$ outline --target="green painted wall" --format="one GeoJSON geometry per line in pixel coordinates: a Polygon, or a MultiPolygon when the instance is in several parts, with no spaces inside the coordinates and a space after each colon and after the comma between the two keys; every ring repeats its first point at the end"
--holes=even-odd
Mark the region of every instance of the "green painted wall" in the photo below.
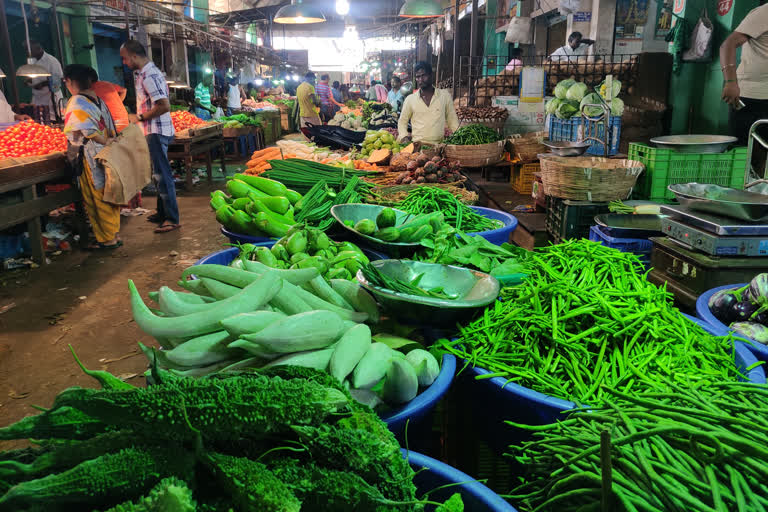
{"type": "Polygon", "coordinates": [[[672,107],[672,114],[670,130],[672,134],[696,133],[721,134],[728,134],[728,108],[721,100],[723,80],[719,57],[719,46],[738,25],[750,10],[760,5],[757,0],[733,0],[733,4],[729,11],[722,16],[718,14],[718,0],[686,0],[682,14],[693,29],[704,7],[706,7],[714,26],[713,57],[712,61],[707,63],[684,63],[680,75],[673,75],[670,85],[670,95],[672,107]]]}
{"type": "MultiPolygon", "coordinates": [[[[484,54],[486,57],[493,56],[501,56],[503,62],[499,62],[494,66],[483,70],[485,75],[493,75],[498,73],[506,64],[506,59],[508,52],[508,43],[505,42],[505,33],[496,33],[496,19],[485,19],[483,32],[484,36],[484,54]]],[[[487,0],[486,9],[486,13],[497,13],[498,0],[487,0]]]]}

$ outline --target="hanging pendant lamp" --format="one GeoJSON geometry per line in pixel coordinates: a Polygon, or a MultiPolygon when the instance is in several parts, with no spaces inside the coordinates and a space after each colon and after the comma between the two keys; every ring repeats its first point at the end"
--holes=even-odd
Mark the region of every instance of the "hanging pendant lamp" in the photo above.
{"type": "Polygon", "coordinates": [[[46,69],[34,63],[36,59],[30,58],[27,61],[27,63],[19,67],[16,72],[17,76],[28,78],[49,77],[51,76],[51,73],[46,69]]]}
{"type": "Polygon", "coordinates": [[[291,4],[284,6],[278,10],[274,17],[273,22],[280,24],[304,24],[321,23],[327,21],[324,15],[318,8],[313,5],[304,4],[301,0],[292,0],[291,4]]]}
{"type": "Polygon", "coordinates": [[[442,17],[444,14],[441,5],[435,0],[407,0],[399,12],[399,17],[408,18],[431,18],[442,17]]]}

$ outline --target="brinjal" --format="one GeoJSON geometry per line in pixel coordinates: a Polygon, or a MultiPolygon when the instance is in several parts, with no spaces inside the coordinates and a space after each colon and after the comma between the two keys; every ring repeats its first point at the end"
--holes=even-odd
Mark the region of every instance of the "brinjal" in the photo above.
{"type": "Polygon", "coordinates": [[[761,273],[754,277],[749,284],[749,291],[751,298],[758,302],[763,303],[768,302],[768,273],[761,273]]]}
{"type": "Polygon", "coordinates": [[[763,344],[768,343],[768,327],[752,322],[737,322],[730,325],[730,327],[736,334],[741,335],[763,344]]]}
{"type": "Polygon", "coordinates": [[[731,314],[734,322],[744,322],[749,321],[752,315],[756,312],[759,307],[759,305],[749,300],[742,300],[731,307],[731,314]]]}
{"type": "Polygon", "coordinates": [[[739,302],[732,290],[722,290],[713,294],[708,301],[708,306],[712,314],[720,321],[727,325],[735,320],[734,316],[731,309],[739,302]]]}
{"type": "Polygon", "coordinates": [[[750,321],[752,322],[757,323],[768,326],[768,311],[761,311],[756,314],[752,317],[750,321]]]}

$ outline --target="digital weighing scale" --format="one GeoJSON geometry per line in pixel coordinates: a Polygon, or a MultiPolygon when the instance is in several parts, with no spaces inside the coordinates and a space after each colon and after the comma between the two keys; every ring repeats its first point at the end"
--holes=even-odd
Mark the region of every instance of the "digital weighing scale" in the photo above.
{"type": "Polygon", "coordinates": [[[661,206],[661,212],[669,216],[661,219],[663,233],[685,248],[715,256],[734,256],[761,257],[768,256],[768,224],[752,224],[736,219],[716,216],[711,214],[687,209],[681,206],[661,206]]]}

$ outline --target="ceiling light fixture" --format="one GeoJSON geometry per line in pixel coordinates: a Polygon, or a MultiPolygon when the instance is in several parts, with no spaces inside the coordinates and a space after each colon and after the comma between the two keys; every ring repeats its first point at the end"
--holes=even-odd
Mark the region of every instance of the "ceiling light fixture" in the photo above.
{"type": "Polygon", "coordinates": [[[274,16],[273,22],[280,24],[304,24],[321,23],[326,21],[324,14],[316,6],[304,4],[301,0],[292,0],[292,4],[281,7],[274,16]]]}
{"type": "Polygon", "coordinates": [[[443,16],[443,11],[441,5],[434,0],[407,0],[399,12],[399,17],[408,18],[434,18],[443,16]]]}

